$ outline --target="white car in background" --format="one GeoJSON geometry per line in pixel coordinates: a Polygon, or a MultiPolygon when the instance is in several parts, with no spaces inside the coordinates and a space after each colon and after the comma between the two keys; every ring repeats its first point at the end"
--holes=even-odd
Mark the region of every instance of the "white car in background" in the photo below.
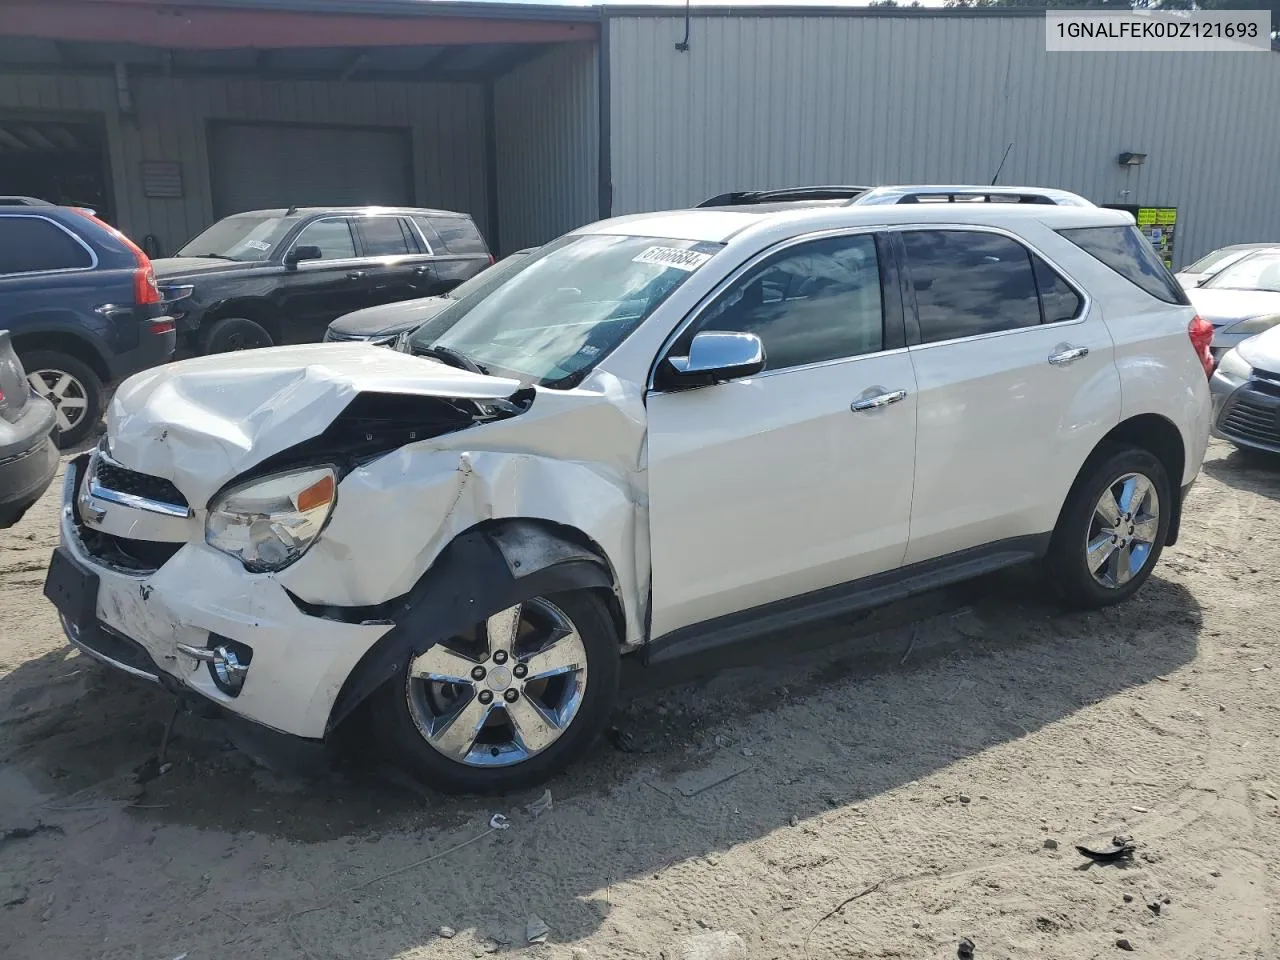
{"type": "Polygon", "coordinates": [[[376,745],[445,790],[496,791],[540,781],[582,754],[609,721],[624,655],[655,661],[783,630],[1041,557],[1053,588],[1071,605],[1099,608],[1132,597],[1178,532],[1184,492],[1197,475],[1209,435],[1208,328],[1128,216],[1057,191],[923,186],[840,196],[831,188],[741,200],[734,206],[632,215],[585,226],[537,250],[516,274],[411,335],[405,353],[365,344],[315,344],[192,359],[135,376],[115,394],[104,444],[68,467],[60,535],[45,585],[74,646],[120,669],[288,734],[321,739],[365,700],[381,730],[376,745]]]}
{"type": "Polygon", "coordinates": [[[1227,267],[1255,251],[1278,246],[1271,243],[1248,243],[1231,245],[1213,251],[1177,273],[1175,277],[1184,288],[1189,290],[1199,286],[1227,267]]]}
{"type": "Polygon", "coordinates": [[[1273,327],[1238,344],[1223,355],[1211,380],[1214,419],[1213,434],[1244,450],[1280,454],[1280,326],[1273,327]]]}
{"type": "Polygon", "coordinates": [[[1215,331],[1210,351],[1215,360],[1243,341],[1268,329],[1280,322],[1280,247],[1270,247],[1247,255],[1224,269],[1200,286],[1187,293],[1200,315],[1212,325],[1215,331]]]}

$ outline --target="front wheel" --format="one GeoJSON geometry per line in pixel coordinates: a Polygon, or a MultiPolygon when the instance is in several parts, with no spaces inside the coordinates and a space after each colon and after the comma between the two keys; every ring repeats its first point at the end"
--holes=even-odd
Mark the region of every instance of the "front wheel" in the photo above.
{"type": "Polygon", "coordinates": [[[1163,548],[1174,504],[1171,484],[1161,461],[1145,450],[1134,447],[1117,447],[1092,460],[1065,506],[1051,544],[1048,563],[1056,587],[1070,605],[1087,609],[1104,607],[1130,598],[1149,576],[1163,548]]]}
{"type": "Polygon", "coordinates": [[[454,637],[411,658],[405,668],[375,694],[374,715],[398,761],[404,761],[419,777],[446,792],[490,793],[527,787],[545,780],[584,754],[605,726],[616,700],[619,674],[619,641],[611,614],[600,598],[589,590],[533,598],[494,614],[462,636],[454,637]]]}
{"type": "Polygon", "coordinates": [[[211,354],[269,347],[273,345],[273,340],[269,332],[261,325],[249,319],[236,317],[226,317],[214,322],[202,335],[202,353],[211,354]]]}

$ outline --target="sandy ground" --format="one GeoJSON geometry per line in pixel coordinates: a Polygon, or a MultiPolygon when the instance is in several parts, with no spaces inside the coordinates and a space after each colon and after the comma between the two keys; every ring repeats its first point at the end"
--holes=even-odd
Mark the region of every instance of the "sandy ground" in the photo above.
{"type": "Polygon", "coordinates": [[[1279,468],[1215,446],[1190,501],[1182,538],[1135,601],[1105,614],[1066,615],[1041,599],[1034,581],[1018,572],[989,578],[802,635],[781,635],[718,664],[629,673],[618,727],[633,736],[631,752],[605,740],[588,760],[550,785],[553,805],[539,815],[529,808],[541,791],[492,801],[444,799],[344,754],[313,758],[254,741],[216,721],[179,718],[163,776],[147,777],[172,705],[160,694],[68,651],[39,586],[55,536],[55,488],[20,526],[0,536],[0,954],[9,959],[460,958],[518,951],[535,958],[728,957],[775,958],[954,957],[961,936],[974,940],[976,958],[1123,956],[1122,939],[1138,954],[1183,960],[1280,957],[1280,772],[1275,761],[1280,722],[1279,468]],[[1092,866],[1072,847],[1079,836],[1131,832],[1139,846],[1131,864],[1092,866]],[[549,928],[546,944],[526,944],[531,916],[549,928]],[[509,817],[508,830],[489,829],[494,812],[509,817]]]}

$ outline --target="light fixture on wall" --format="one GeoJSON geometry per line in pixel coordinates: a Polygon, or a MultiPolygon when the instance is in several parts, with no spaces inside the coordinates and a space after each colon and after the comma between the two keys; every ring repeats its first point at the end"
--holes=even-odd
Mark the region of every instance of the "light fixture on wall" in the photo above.
{"type": "Polygon", "coordinates": [[[1125,152],[1119,153],[1118,162],[1121,166],[1129,167],[1142,165],[1145,161],[1147,155],[1145,153],[1125,152]]]}

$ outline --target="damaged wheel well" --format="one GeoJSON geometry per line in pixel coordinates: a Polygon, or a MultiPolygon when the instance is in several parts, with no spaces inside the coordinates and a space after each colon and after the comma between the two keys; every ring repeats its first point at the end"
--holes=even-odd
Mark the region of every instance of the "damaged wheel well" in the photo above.
{"type": "Polygon", "coordinates": [[[348,676],[334,702],[326,728],[329,734],[381,685],[397,677],[412,658],[440,641],[459,635],[487,616],[534,597],[579,590],[595,591],[605,601],[620,639],[626,636],[624,614],[614,571],[604,551],[590,538],[575,528],[544,520],[511,518],[481,522],[455,537],[406,595],[375,607],[340,607],[312,604],[293,597],[295,604],[308,615],[359,623],[374,621],[390,622],[394,626],[369,649],[348,676]]]}

